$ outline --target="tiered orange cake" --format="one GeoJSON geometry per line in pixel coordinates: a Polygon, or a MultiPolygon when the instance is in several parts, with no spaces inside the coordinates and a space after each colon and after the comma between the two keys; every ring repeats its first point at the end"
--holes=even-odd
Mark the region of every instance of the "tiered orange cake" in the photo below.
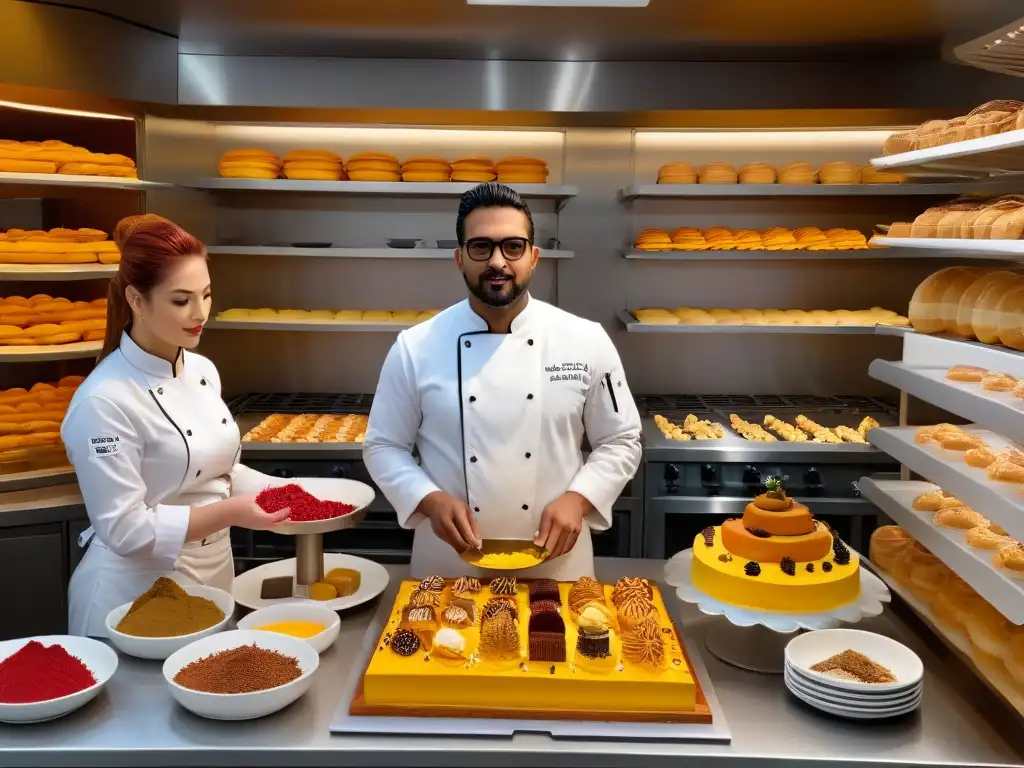
{"type": "Polygon", "coordinates": [[[742,520],[729,519],[720,527],[708,527],[694,538],[692,580],[698,591],[725,603],[759,610],[792,613],[808,613],[826,611],[855,601],[860,594],[859,559],[824,523],[814,520],[808,508],[786,496],[779,479],[771,478],[767,483],[768,491],[747,505],[742,520]]]}
{"type": "Polygon", "coordinates": [[[497,577],[486,585],[468,576],[454,581],[435,576],[419,582],[404,581],[365,675],[361,694],[366,706],[419,715],[441,715],[469,711],[494,716],[497,710],[511,717],[567,717],[664,721],[696,715],[698,692],[678,637],[657,587],[640,578],[623,578],[612,588],[585,577],[572,584],[543,579],[518,583],[514,577],[497,577]]]}

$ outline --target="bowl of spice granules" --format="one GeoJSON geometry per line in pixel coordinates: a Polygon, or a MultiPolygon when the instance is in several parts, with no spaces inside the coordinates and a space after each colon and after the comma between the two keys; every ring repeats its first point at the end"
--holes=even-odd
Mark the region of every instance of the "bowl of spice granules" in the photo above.
{"type": "Polygon", "coordinates": [[[234,613],[235,605],[232,596],[222,590],[200,585],[183,585],[168,577],[159,577],[148,590],[133,601],[112,610],[105,619],[108,636],[116,648],[129,655],[146,659],[163,660],[178,650],[197,640],[223,630],[234,613]]]}
{"type": "Polygon", "coordinates": [[[97,696],[117,669],[118,659],[116,652],[104,643],[86,637],[58,636],[42,636],[0,642],[0,723],[33,723],[56,719],[80,708],[97,696]]]}
{"type": "Polygon", "coordinates": [[[831,629],[808,632],[791,640],[785,648],[786,666],[801,678],[830,688],[874,696],[894,694],[919,687],[923,678],[923,663],[918,655],[902,643],[880,634],[854,629],[831,629]]]}
{"type": "Polygon", "coordinates": [[[365,517],[365,508],[374,500],[375,494],[373,487],[359,481],[330,478],[296,478],[267,487],[257,495],[256,502],[264,511],[271,513],[287,508],[291,511],[289,518],[272,529],[276,533],[287,535],[296,535],[331,532],[356,525],[365,517]]]}
{"type": "Polygon", "coordinates": [[[279,633],[251,630],[235,630],[204,638],[178,651],[164,662],[163,671],[172,695],[179,704],[197,715],[217,720],[244,720],[262,717],[281,710],[303,695],[309,688],[319,664],[319,653],[304,640],[279,633]]]}

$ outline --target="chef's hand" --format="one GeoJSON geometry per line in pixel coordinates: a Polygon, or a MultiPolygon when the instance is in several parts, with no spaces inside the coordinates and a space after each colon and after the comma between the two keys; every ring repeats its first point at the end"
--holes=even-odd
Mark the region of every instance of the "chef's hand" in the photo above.
{"type": "Polygon", "coordinates": [[[191,510],[186,540],[190,542],[203,539],[225,528],[238,527],[254,530],[266,530],[286,520],[291,510],[287,508],[270,513],[263,510],[256,502],[256,494],[232,497],[191,510]]]}
{"type": "Polygon", "coordinates": [[[548,560],[565,554],[572,550],[584,523],[585,516],[595,508],[582,494],[569,491],[550,503],[543,511],[540,526],[534,538],[534,544],[545,548],[549,552],[548,560]]]}
{"type": "Polygon", "coordinates": [[[446,542],[458,552],[479,548],[482,544],[476,524],[466,503],[458,498],[440,491],[436,491],[428,494],[421,500],[415,511],[427,517],[436,536],[446,542]]]}

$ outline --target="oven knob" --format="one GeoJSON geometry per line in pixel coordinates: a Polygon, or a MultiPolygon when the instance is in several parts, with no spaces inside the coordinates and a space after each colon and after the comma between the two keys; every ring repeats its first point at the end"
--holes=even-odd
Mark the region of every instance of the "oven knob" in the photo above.
{"type": "Polygon", "coordinates": [[[346,478],[347,474],[344,466],[338,465],[332,467],[331,473],[333,477],[337,478],[342,479],[346,478]]]}
{"type": "Polygon", "coordinates": [[[742,481],[745,486],[752,487],[760,487],[761,483],[761,474],[755,466],[751,465],[747,465],[743,471],[742,481]]]}
{"type": "Polygon", "coordinates": [[[284,468],[278,468],[273,470],[271,474],[276,477],[285,479],[292,478],[295,476],[291,470],[284,468]]]}
{"type": "Polygon", "coordinates": [[[701,483],[704,488],[715,488],[719,487],[716,469],[711,464],[706,464],[701,467],[701,483]]]}
{"type": "Polygon", "coordinates": [[[664,470],[663,478],[668,483],[676,483],[680,478],[680,471],[677,465],[673,464],[666,464],[664,470]]]}
{"type": "Polygon", "coordinates": [[[861,489],[860,489],[857,481],[851,481],[850,486],[851,484],[851,489],[854,497],[857,498],[861,497],[861,489]]]}
{"type": "Polygon", "coordinates": [[[820,473],[816,468],[811,467],[805,472],[804,479],[805,486],[810,489],[820,489],[822,485],[822,481],[820,473]]]}

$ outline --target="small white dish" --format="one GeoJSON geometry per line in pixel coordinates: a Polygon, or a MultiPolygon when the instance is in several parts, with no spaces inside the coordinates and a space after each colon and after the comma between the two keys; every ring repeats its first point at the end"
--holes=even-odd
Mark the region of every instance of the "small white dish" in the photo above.
{"type": "Polygon", "coordinates": [[[849,719],[874,720],[894,717],[910,713],[919,707],[921,699],[919,698],[899,707],[882,710],[866,710],[841,707],[807,695],[792,688],[787,689],[797,698],[812,707],[832,715],[849,719]]]}
{"type": "Polygon", "coordinates": [[[818,702],[834,707],[856,711],[875,712],[882,712],[899,709],[911,703],[920,702],[923,695],[923,689],[918,688],[899,698],[874,701],[850,701],[839,697],[834,691],[816,690],[805,684],[787,671],[785,677],[785,685],[791,690],[813,698],[818,702]]]}
{"type": "Polygon", "coordinates": [[[307,602],[300,603],[284,603],[256,610],[238,621],[238,630],[269,631],[273,630],[261,630],[260,627],[281,622],[298,621],[313,622],[324,625],[325,629],[317,635],[307,638],[298,638],[312,646],[318,653],[322,653],[334,643],[340,632],[340,618],[336,612],[319,604],[307,602]]]}
{"type": "Polygon", "coordinates": [[[884,706],[904,701],[920,692],[923,688],[923,683],[898,691],[887,691],[876,694],[863,694],[839,689],[821,684],[818,680],[810,678],[794,668],[787,666],[785,672],[787,682],[792,681],[813,693],[827,697],[843,705],[854,706],[861,704],[884,706]]]}
{"type": "Polygon", "coordinates": [[[805,633],[795,638],[785,647],[785,659],[787,664],[798,669],[804,675],[832,688],[865,693],[877,693],[901,691],[917,685],[923,678],[923,664],[918,655],[902,644],[883,635],[859,630],[845,629],[828,629],[805,633]],[[854,650],[890,670],[896,678],[896,682],[875,684],[844,680],[828,676],[811,670],[812,666],[848,649],[854,650]]]}
{"type": "Polygon", "coordinates": [[[38,636],[0,642],[0,661],[7,659],[33,639],[46,646],[60,645],[71,655],[80,659],[95,677],[96,683],[87,689],[59,698],[46,701],[20,704],[0,703],[0,723],[37,723],[56,719],[79,709],[97,696],[113,675],[118,665],[117,653],[104,643],[90,638],[73,636],[38,636]]]}
{"type": "Polygon", "coordinates": [[[126,603],[112,610],[106,618],[106,627],[110,641],[123,653],[139,658],[154,660],[164,660],[177,651],[196,641],[222,631],[226,628],[234,613],[235,603],[231,595],[222,590],[207,586],[188,584],[179,584],[186,593],[213,601],[224,614],[224,618],[216,624],[204,630],[176,637],[156,638],[134,636],[118,632],[115,628],[126,615],[132,604],[126,603]]]}
{"type": "Polygon", "coordinates": [[[307,692],[313,680],[313,676],[319,665],[319,654],[305,641],[277,633],[251,630],[235,630],[203,638],[176,652],[164,662],[163,673],[174,699],[185,708],[197,715],[216,720],[244,720],[260,718],[285,708],[307,692]],[[237,694],[221,694],[196,691],[175,683],[174,678],[183,668],[195,661],[219,652],[253,644],[263,649],[275,651],[295,658],[302,673],[300,677],[284,685],[261,691],[237,694]]]}
{"type": "Polygon", "coordinates": [[[265,599],[261,597],[262,585],[265,579],[286,576],[294,578],[296,573],[296,559],[292,558],[266,563],[236,576],[233,585],[233,596],[239,604],[254,610],[281,604],[316,604],[337,611],[357,606],[374,599],[387,588],[390,577],[388,570],[383,566],[368,559],[341,553],[324,553],[324,572],[344,567],[360,572],[360,587],[354,594],[325,601],[314,601],[301,598],[289,597],[277,599],[265,599]]]}

